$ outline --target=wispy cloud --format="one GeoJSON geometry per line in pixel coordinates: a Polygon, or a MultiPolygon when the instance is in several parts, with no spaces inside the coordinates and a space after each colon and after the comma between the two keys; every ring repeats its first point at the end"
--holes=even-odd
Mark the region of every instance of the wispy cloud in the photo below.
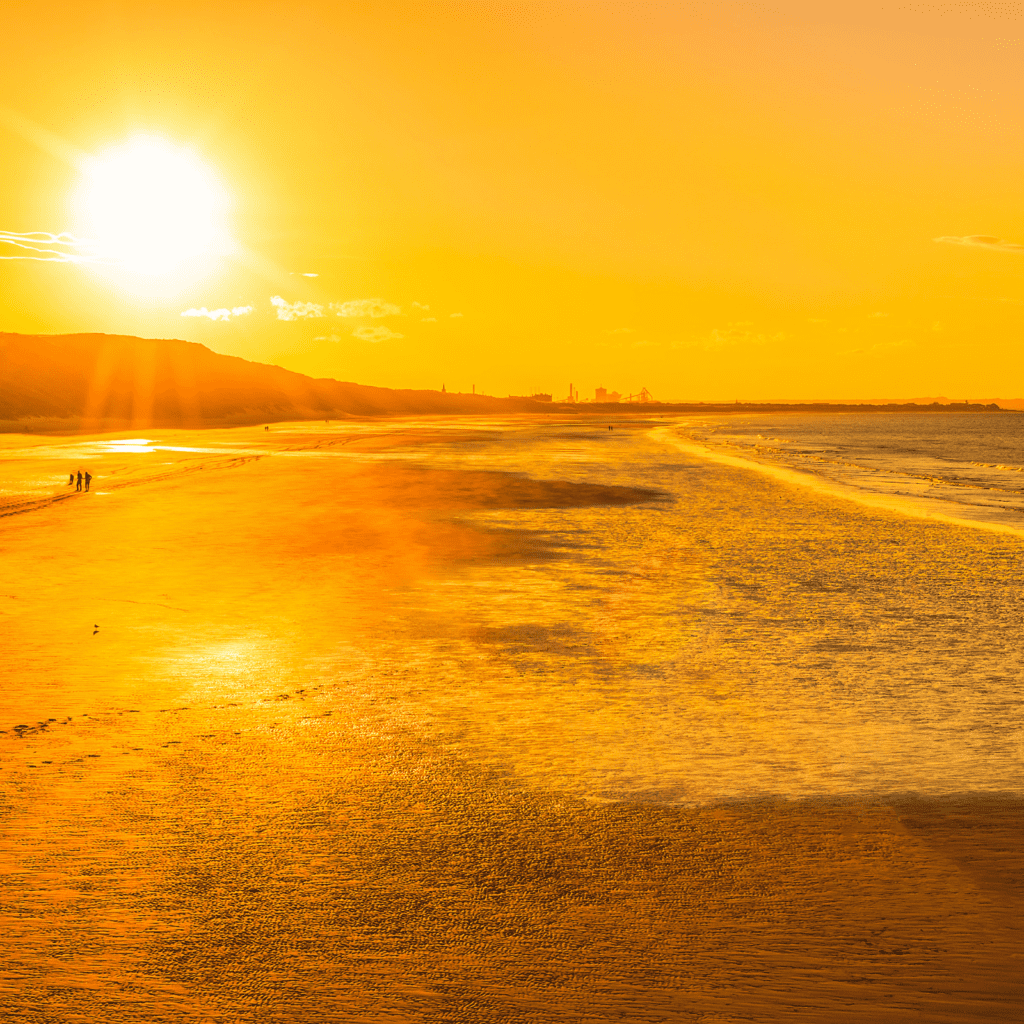
{"type": "Polygon", "coordinates": [[[271,296],[270,301],[275,308],[278,320],[293,321],[298,319],[324,317],[323,306],[319,304],[304,302],[287,303],[281,296],[271,296]]]}
{"type": "Polygon", "coordinates": [[[331,302],[327,305],[311,302],[288,302],[278,294],[269,299],[276,310],[278,319],[288,321],[310,318],[318,318],[327,315],[325,310],[345,318],[377,318],[401,315],[401,307],[378,298],[350,300],[343,302],[331,302]]]}
{"type": "MultiPolygon", "coordinates": [[[[17,232],[0,230],[0,260],[30,260],[48,262],[83,264],[109,264],[117,262],[101,252],[96,242],[79,238],[69,232],[17,232]]],[[[63,139],[15,111],[5,107],[0,107],[0,123],[60,161],[83,172],[89,167],[89,156],[63,139]]]]}
{"type": "Polygon", "coordinates": [[[464,315],[460,312],[450,313],[450,318],[462,318],[463,316],[464,315]]]}
{"type": "Polygon", "coordinates": [[[361,340],[375,343],[393,339],[397,339],[405,337],[400,333],[394,332],[384,326],[368,327],[370,326],[363,326],[356,329],[352,332],[353,336],[361,340]]]}
{"type": "Polygon", "coordinates": [[[936,242],[953,244],[1021,254],[1024,253],[1024,245],[1004,240],[994,236],[982,235],[972,235],[970,236],[943,236],[933,239],[936,242]]]}
{"type": "Polygon", "coordinates": [[[209,311],[205,306],[200,308],[191,308],[180,313],[181,317],[204,317],[214,321],[228,321],[233,317],[248,315],[253,311],[254,306],[241,306],[230,308],[220,308],[209,311]]]}
{"type": "Polygon", "coordinates": [[[21,233],[0,230],[0,249],[13,249],[18,251],[0,251],[0,259],[12,260],[23,259],[50,262],[93,264],[113,262],[100,254],[95,243],[77,237],[70,233],[31,232],[21,233]]]}
{"type": "Polygon", "coordinates": [[[414,301],[413,300],[412,305],[413,308],[418,309],[422,311],[429,311],[430,307],[431,306],[414,301]]]}
{"type": "Polygon", "coordinates": [[[885,312],[874,312],[868,315],[868,319],[877,319],[888,318],[889,314],[885,312]]]}
{"type": "Polygon", "coordinates": [[[635,333],[635,329],[628,327],[617,327],[606,332],[609,334],[628,334],[635,333]]]}
{"type": "Polygon", "coordinates": [[[748,329],[754,325],[748,321],[730,323],[724,328],[715,328],[705,336],[676,341],[670,346],[675,349],[688,349],[699,348],[709,352],[740,346],[759,346],[783,341],[787,338],[783,331],[770,335],[748,329]]]}
{"type": "Polygon", "coordinates": [[[326,336],[317,336],[313,339],[316,341],[329,341],[337,343],[343,339],[338,335],[334,333],[326,336]]]}
{"type": "Polygon", "coordinates": [[[437,318],[435,317],[423,317],[420,322],[430,322],[437,323],[437,318]]]}
{"type": "Polygon", "coordinates": [[[352,300],[341,303],[331,303],[329,309],[340,317],[366,317],[377,318],[401,315],[401,308],[391,303],[386,302],[379,298],[352,300]]]}
{"type": "Polygon", "coordinates": [[[916,347],[916,343],[908,339],[902,339],[884,342],[880,342],[869,346],[856,348],[844,351],[840,354],[847,356],[859,356],[872,355],[880,353],[891,353],[896,350],[911,348],[916,347]]]}

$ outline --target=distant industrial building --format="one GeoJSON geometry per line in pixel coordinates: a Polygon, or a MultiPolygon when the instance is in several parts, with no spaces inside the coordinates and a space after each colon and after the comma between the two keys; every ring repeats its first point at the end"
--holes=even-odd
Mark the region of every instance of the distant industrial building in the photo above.
{"type": "Polygon", "coordinates": [[[618,403],[622,397],[620,392],[609,392],[603,387],[595,388],[595,401],[598,403],[618,403]]]}

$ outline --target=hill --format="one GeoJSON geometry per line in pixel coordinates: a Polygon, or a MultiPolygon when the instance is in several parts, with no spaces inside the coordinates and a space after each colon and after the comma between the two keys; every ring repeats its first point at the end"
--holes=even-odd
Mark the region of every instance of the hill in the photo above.
{"type": "Polygon", "coordinates": [[[374,415],[536,412],[551,407],[528,399],[509,399],[421,390],[395,390],[324,379],[316,379],[278,367],[218,354],[198,343],[98,334],[39,336],[0,333],[0,430],[95,430],[150,426],[177,427],[374,415]]]}

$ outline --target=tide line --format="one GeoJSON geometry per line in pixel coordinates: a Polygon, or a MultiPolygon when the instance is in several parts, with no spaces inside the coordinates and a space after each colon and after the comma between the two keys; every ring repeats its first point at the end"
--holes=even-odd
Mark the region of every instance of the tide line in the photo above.
{"type": "Polygon", "coordinates": [[[897,513],[908,517],[1020,537],[1024,537],[1024,528],[961,517],[936,511],[914,500],[900,497],[871,494],[783,466],[769,465],[722,452],[680,437],[669,427],[657,427],[648,432],[648,436],[658,442],[670,444],[684,453],[735,468],[758,472],[776,480],[864,506],[897,513]]]}

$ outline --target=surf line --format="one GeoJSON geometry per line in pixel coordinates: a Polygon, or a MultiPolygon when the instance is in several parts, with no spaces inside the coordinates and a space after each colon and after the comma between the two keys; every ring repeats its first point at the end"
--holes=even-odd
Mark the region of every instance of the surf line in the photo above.
{"type": "Polygon", "coordinates": [[[1024,528],[954,516],[926,508],[910,499],[897,498],[881,495],[869,495],[853,487],[846,487],[786,467],[769,465],[722,452],[680,437],[672,427],[655,427],[647,434],[653,440],[671,445],[688,454],[734,468],[758,472],[769,477],[831,497],[849,501],[861,505],[904,515],[908,517],[1020,537],[1024,537],[1024,528]]]}

